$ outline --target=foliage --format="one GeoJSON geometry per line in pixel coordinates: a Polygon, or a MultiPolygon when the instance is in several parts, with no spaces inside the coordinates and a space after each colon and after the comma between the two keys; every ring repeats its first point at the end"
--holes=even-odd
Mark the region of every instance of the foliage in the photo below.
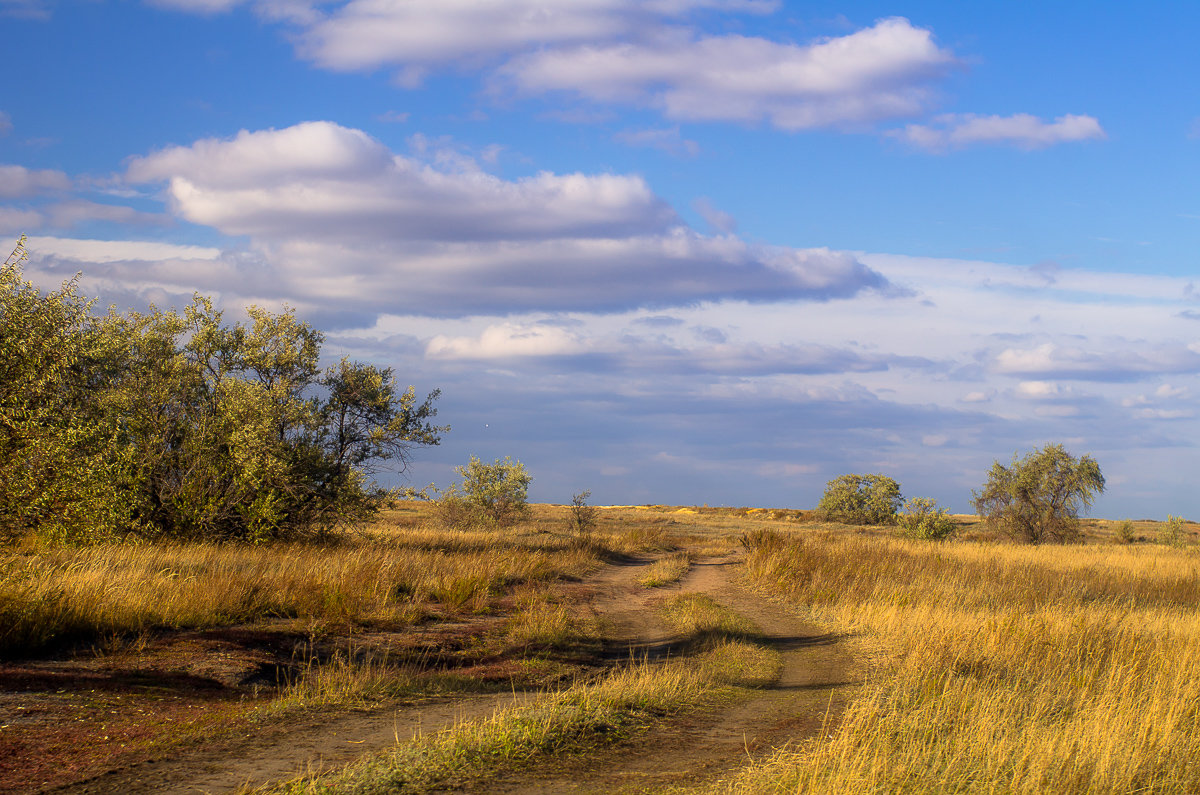
{"type": "Polygon", "coordinates": [[[983,490],[974,494],[974,503],[977,513],[984,518],[989,526],[1004,531],[1013,537],[1032,543],[1050,540],[1062,542],[1078,539],[1079,533],[1078,514],[1081,508],[1091,507],[1096,495],[1104,491],[1105,481],[1098,464],[1092,457],[1086,455],[1078,459],[1068,453],[1061,444],[1047,444],[1043,449],[1033,451],[1019,459],[1015,454],[1010,467],[994,462],[983,490]]]}
{"type": "Polygon", "coordinates": [[[1134,527],[1132,521],[1128,520],[1123,520],[1118,524],[1114,534],[1114,540],[1120,544],[1130,544],[1135,540],[1134,527]]]}
{"type": "Polygon", "coordinates": [[[591,495],[590,490],[585,490],[572,496],[572,501],[569,520],[571,530],[582,539],[587,538],[595,528],[598,520],[598,509],[587,502],[591,495]]]}
{"type": "Polygon", "coordinates": [[[438,501],[442,522],[448,526],[464,528],[481,526],[504,527],[511,525],[528,513],[527,491],[532,478],[519,461],[514,462],[509,458],[497,459],[490,465],[472,455],[467,465],[456,467],[455,471],[464,480],[459,484],[453,484],[443,493],[438,501]]]}
{"type": "Polygon", "coordinates": [[[24,239],[0,275],[0,525],[10,539],[30,534],[80,543],[128,533],[148,537],[263,541],[323,533],[374,514],[387,495],[371,478],[388,461],[402,469],[413,446],[437,444],[444,429],[431,424],[437,391],[419,403],[412,388],[398,392],[392,371],[344,360],[322,372],[318,361],[323,335],[297,319],[289,308],[279,315],[251,306],[248,323],[225,324],[209,299],[197,296],[183,312],[155,310],[93,316],[73,281],[45,296],[21,276],[24,239]]]}
{"type": "Polygon", "coordinates": [[[861,475],[845,474],[828,482],[817,509],[829,519],[850,524],[889,524],[895,521],[897,511],[903,501],[898,483],[893,478],[878,474],[861,475]]]}
{"type": "Polygon", "coordinates": [[[957,525],[945,508],[938,508],[936,500],[929,498],[911,498],[906,503],[897,520],[901,530],[901,534],[911,538],[929,540],[942,540],[952,537],[957,531],[957,525]]]}
{"type": "Polygon", "coordinates": [[[1168,514],[1167,521],[1158,529],[1158,536],[1160,543],[1171,546],[1177,547],[1181,547],[1186,544],[1186,540],[1183,529],[1183,521],[1182,517],[1175,516],[1168,514]]]}

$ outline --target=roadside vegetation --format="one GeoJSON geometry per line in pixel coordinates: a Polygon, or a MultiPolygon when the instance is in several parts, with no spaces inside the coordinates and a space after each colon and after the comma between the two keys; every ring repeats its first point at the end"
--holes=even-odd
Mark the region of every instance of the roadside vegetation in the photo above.
{"type": "Polygon", "coordinates": [[[1190,552],[1164,545],[1095,544],[1047,547],[978,544],[928,545],[885,538],[835,534],[762,533],[752,538],[746,565],[749,576],[761,587],[792,602],[832,629],[858,636],[859,657],[873,662],[868,681],[829,737],[755,765],[727,785],[732,792],[1193,792],[1200,788],[1200,650],[1200,561],[1190,552]]]}

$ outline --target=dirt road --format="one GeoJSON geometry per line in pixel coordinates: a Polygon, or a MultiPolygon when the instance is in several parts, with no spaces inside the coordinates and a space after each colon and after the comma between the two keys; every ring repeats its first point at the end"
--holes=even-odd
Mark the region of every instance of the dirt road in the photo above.
{"type": "Polygon", "coordinates": [[[763,642],[781,652],[782,670],[779,681],[750,698],[692,714],[654,730],[631,747],[607,749],[582,759],[563,760],[536,773],[526,772],[491,781],[476,791],[503,793],[603,793],[640,792],[703,783],[735,769],[777,747],[819,734],[824,722],[836,720],[854,683],[848,681],[852,661],[837,638],[805,624],[782,606],[756,594],[739,582],[735,560],[727,559],[697,562],[678,586],[651,591],[635,585],[640,565],[610,567],[599,578],[600,590],[593,608],[613,629],[612,648],[652,654],[667,653],[678,644],[659,617],[658,604],[675,593],[703,593],[756,623],[763,633],[763,642]]]}
{"type": "MultiPolygon", "coordinates": [[[[756,691],[751,698],[695,712],[664,725],[632,743],[580,757],[551,761],[536,768],[489,781],[475,789],[479,792],[530,793],[639,791],[708,781],[775,747],[818,734],[827,715],[837,717],[852,683],[847,680],[851,662],[838,639],[806,625],[785,608],[750,591],[738,581],[735,559],[700,560],[677,586],[648,590],[636,582],[651,559],[636,559],[604,567],[589,583],[590,607],[606,629],[606,655],[613,660],[676,653],[682,646],[660,619],[657,607],[672,593],[702,592],[759,625],[765,642],[782,653],[782,674],[774,686],[756,691]]],[[[365,754],[470,719],[483,717],[527,695],[508,693],[431,700],[410,706],[355,712],[327,721],[313,720],[280,728],[259,737],[239,737],[175,759],[156,760],[54,791],[66,793],[221,793],[344,765],[365,754]]]]}

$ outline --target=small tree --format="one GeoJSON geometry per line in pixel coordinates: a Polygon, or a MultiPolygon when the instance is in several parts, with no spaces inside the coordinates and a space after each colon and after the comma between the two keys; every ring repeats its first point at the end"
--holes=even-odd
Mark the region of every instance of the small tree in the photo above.
{"type": "Polygon", "coordinates": [[[861,475],[846,474],[828,482],[817,509],[831,520],[852,524],[892,524],[895,520],[897,511],[903,501],[898,482],[891,478],[880,474],[861,475]]]}
{"type": "Polygon", "coordinates": [[[485,525],[500,527],[511,525],[528,513],[527,492],[532,479],[521,462],[506,457],[488,465],[473,455],[467,465],[456,467],[455,471],[463,478],[462,483],[450,486],[438,501],[443,521],[450,526],[468,526],[485,525]]]}
{"type": "Polygon", "coordinates": [[[954,535],[957,530],[957,525],[946,509],[937,507],[936,500],[929,498],[911,498],[906,502],[903,510],[898,519],[902,534],[911,538],[930,540],[944,540],[954,535]]]}
{"type": "Polygon", "coordinates": [[[1048,540],[1063,542],[1076,539],[1079,535],[1078,515],[1080,510],[1091,506],[1096,496],[1104,491],[1105,481],[1098,464],[1092,457],[1086,455],[1078,459],[1068,453],[1061,444],[1049,444],[1020,458],[1015,455],[1010,466],[994,462],[982,491],[974,493],[974,505],[978,514],[993,528],[1030,543],[1038,543],[1048,540]]]}
{"type": "Polygon", "coordinates": [[[598,516],[598,509],[587,502],[591,494],[590,490],[586,490],[573,495],[570,519],[571,530],[582,540],[587,538],[595,527],[598,516]]]}

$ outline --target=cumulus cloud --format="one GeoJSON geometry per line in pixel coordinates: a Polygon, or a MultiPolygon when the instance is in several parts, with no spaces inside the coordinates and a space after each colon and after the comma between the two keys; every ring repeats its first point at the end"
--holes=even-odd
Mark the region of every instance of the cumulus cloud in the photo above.
{"type": "Polygon", "coordinates": [[[630,306],[665,306],[726,299],[761,301],[846,297],[866,288],[885,288],[887,282],[848,253],[826,250],[756,246],[729,235],[706,237],[685,226],[673,210],[638,176],[542,173],[516,180],[500,180],[460,155],[431,161],[397,155],[365,133],[326,122],[311,122],[284,129],[240,133],[231,140],[209,139],[131,159],[126,177],[132,183],[163,183],[171,211],[185,220],[249,238],[263,266],[246,275],[245,289],[256,295],[276,295],[303,304],[336,300],[363,313],[402,312],[443,316],[540,309],[609,311],[630,306]]]}
{"type": "Polygon", "coordinates": [[[597,40],[616,39],[639,35],[646,27],[656,27],[665,21],[681,19],[700,9],[767,14],[779,6],[777,2],[749,2],[745,0],[665,0],[646,2],[627,0],[440,0],[436,3],[403,3],[380,0],[350,0],[309,24],[301,34],[299,48],[304,56],[327,68],[342,70],[369,69],[385,65],[422,66],[467,61],[484,61],[514,52],[597,40]]]}
{"type": "Polygon", "coordinates": [[[670,118],[754,122],[765,120],[782,129],[791,130],[869,122],[921,113],[932,100],[930,84],[957,62],[951,53],[935,44],[932,34],[902,18],[889,18],[849,35],[798,45],[736,35],[695,38],[689,33],[669,32],[654,42],[622,42],[540,50],[517,57],[500,69],[500,76],[522,92],[570,91],[594,100],[635,103],[659,108],[670,118]]]}
{"type": "Polygon", "coordinates": [[[16,165],[0,165],[0,198],[24,198],[47,192],[67,190],[71,187],[71,181],[64,172],[53,170],[35,170],[16,165]]]}
{"type": "MultiPolygon", "coordinates": [[[[657,108],[670,118],[748,122],[764,121],[785,130],[865,124],[923,113],[934,99],[933,84],[958,62],[952,53],[935,42],[932,33],[900,17],[886,18],[853,33],[799,44],[746,35],[702,35],[691,23],[699,10],[736,14],[770,14],[782,4],[747,0],[449,0],[427,3],[370,0],[324,3],[278,0],[248,0],[261,16],[291,21],[298,55],[324,68],[341,71],[393,69],[393,83],[408,90],[420,86],[433,70],[452,68],[484,72],[495,89],[525,93],[568,92],[592,101],[628,103],[657,108]]],[[[237,0],[152,0],[157,4],[206,14],[242,4],[237,0]]]]}
{"type": "Polygon", "coordinates": [[[1091,116],[1067,114],[1048,122],[1030,114],[1020,113],[1009,116],[964,114],[950,114],[939,116],[932,125],[912,124],[886,134],[900,139],[916,147],[936,152],[963,148],[974,145],[1009,145],[1024,149],[1039,149],[1062,143],[1103,139],[1107,136],[1097,119],[1091,116]]]}

